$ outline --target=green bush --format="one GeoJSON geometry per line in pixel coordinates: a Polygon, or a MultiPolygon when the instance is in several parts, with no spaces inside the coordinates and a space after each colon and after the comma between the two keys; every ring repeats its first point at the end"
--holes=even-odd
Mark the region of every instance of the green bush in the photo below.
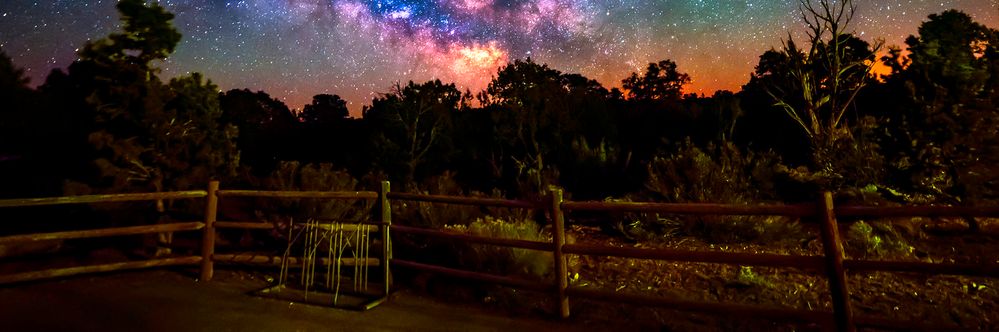
{"type": "Polygon", "coordinates": [[[861,220],[850,225],[846,235],[845,249],[850,256],[857,257],[907,256],[913,253],[914,249],[905,239],[901,232],[891,225],[878,223],[873,226],[861,220]]]}

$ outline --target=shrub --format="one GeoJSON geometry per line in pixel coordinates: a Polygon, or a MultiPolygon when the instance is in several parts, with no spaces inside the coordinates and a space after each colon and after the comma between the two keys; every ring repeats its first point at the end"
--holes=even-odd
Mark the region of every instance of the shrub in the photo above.
{"type": "Polygon", "coordinates": [[[908,244],[904,237],[896,228],[891,225],[883,224],[877,224],[873,226],[861,220],[850,225],[846,236],[845,249],[851,256],[858,257],[906,256],[913,253],[914,248],[908,244]]]}
{"type": "MultiPolygon", "coordinates": [[[[287,234],[287,228],[290,221],[295,220],[303,222],[310,219],[331,220],[350,222],[370,220],[370,212],[374,202],[369,200],[311,199],[290,199],[256,198],[256,214],[260,217],[275,224],[278,234],[283,235],[287,234]]],[[[283,161],[263,182],[264,188],[268,190],[295,191],[358,191],[358,181],[344,170],[333,170],[332,164],[311,164],[301,165],[296,161],[283,161]]]]}
{"type": "MultiPolygon", "coordinates": [[[[393,221],[401,224],[434,229],[441,229],[448,225],[466,225],[472,221],[484,215],[480,207],[475,206],[408,201],[393,201],[393,221]]],[[[423,194],[465,196],[464,192],[454,179],[454,173],[446,172],[442,175],[430,177],[418,186],[419,192],[423,194]]]]}
{"type": "MultiPolygon", "coordinates": [[[[743,153],[731,143],[717,145],[709,144],[704,150],[688,142],[681,145],[675,154],[653,158],[648,167],[649,176],[645,186],[652,196],[666,202],[683,203],[714,203],[749,204],[774,198],[773,177],[780,160],[771,154],[743,153]]],[[[716,242],[759,241],[763,242],[794,237],[801,237],[803,233],[798,223],[785,217],[761,216],[694,216],[688,215],[676,216],[669,215],[643,218],[648,228],[653,226],[648,221],[656,221],[656,229],[667,230],[670,234],[700,236],[716,242]]]]}
{"type": "MultiPolygon", "coordinates": [[[[538,278],[544,278],[550,275],[553,262],[551,253],[541,251],[492,245],[469,244],[459,252],[459,264],[469,269],[504,275],[517,275],[538,278]]],[[[476,220],[468,225],[451,225],[446,228],[450,231],[484,237],[500,238],[547,242],[551,242],[551,235],[541,231],[537,223],[528,219],[523,219],[512,221],[487,216],[476,220]]]]}

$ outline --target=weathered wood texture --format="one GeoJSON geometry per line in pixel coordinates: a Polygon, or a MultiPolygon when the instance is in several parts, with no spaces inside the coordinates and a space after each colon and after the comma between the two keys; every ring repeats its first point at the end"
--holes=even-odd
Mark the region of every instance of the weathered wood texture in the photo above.
{"type": "Polygon", "coordinates": [[[946,263],[912,262],[886,261],[862,260],[843,260],[844,267],[852,272],[869,271],[904,272],[910,272],[930,274],[959,275],[988,277],[999,278],[999,265],[995,264],[946,263]]]}
{"type": "Polygon", "coordinates": [[[382,237],[381,245],[383,262],[382,261],[383,273],[383,296],[388,297],[392,288],[393,278],[391,271],[392,252],[391,239],[392,217],[391,205],[389,199],[389,195],[391,191],[391,183],[388,181],[382,181],[380,186],[378,206],[379,212],[379,219],[382,237]]]}
{"type": "Polygon", "coordinates": [[[803,256],[768,254],[740,253],[705,251],[694,251],[658,248],[633,248],[583,244],[568,244],[564,246],[565,253],[586,255],[624,257],[643,259],[649,259],[688,262],[716,263],[755,266],[778,267],[788,267],[824,271],[824,259],[819,256],[803,256]]]}
{"type": "Polygon", "coordinates": [[[412,227],[406,226],[394,225],[390,228],[395,232],[406,234],[416,234],[431,237],[455,240],[471,243],[485,244],[527,249],[546,251],[552,251],[554,246],[553,243],[513,239],[485,237],[423,228],[412,227]]]}
{"type": "Polygon", "coordinates": [[[569,302],[566,291],[568,287],[568,272],[567,268],[568,264],[564,251],[564,247],[566,243],[565,220],[562,207],[563,201],[563,193],[561,189],[555,189],[551,191],[551,205],[550,210],[552,214],[553,228],[553,256],[556,275],[556,301],[561,318],[565,319],[569,317],[570,313],[570,309],[569,302]]]}
{"type": "Polygon", "coordinates": [[[388,192],[388,198],[392,200],[414,201],[436,203],[441,203],[463,205],[471,205],[497,207],[520,208],[532,209],[539,208],[545,208],[544,204],[540,202],[486,198],[461,197],[455,196],[433,195],[391,192],[388,192]]]}
{"type": "Polygon", "coordinates": [[[655,203],[633,202],[604,202],[600,201],[572,202],[567,202],[562,203],[562,209],[567,210],[604,211],[619,212],[652,212],[668,214],[720,215],[765,215],[802,216],[814,215],[817,207],[813,204],[779,205],[747,205],[700,203],[655,203]]]}
{"type": "MultiPolygon", "coordinates": [[[[814,322],[848,332],[860,327],[923,329],[928,327],[920,322],[908,323],[873,317],[853,317],[846,280],[846,271],[883,271],[999,277],[999,264],[938,263],[856,260],[845,260],[835,216],[905,217],[923,216],[999,217],[999,206],[963,207],[940,206],[890,207],[858,206],[833,206],[831,193],[824,193],[818,204],[770,205],[694,204],[622,202],[578,202],[562,201],[558,190],[545,202],[400,193],[391,192],[386,180],[378,192],[363,191],[349,192],[218,190],[218,182],[211,183],[206,191],[123,194],[0,200],[0,207],[6,207],[201,198],[206,197],[205,223],[195,222],[20,235],[0,237],[0,244],[20,242],[185,231],[203,229],[202,256],[182,257],[47,270],[0,276],[0,284],[82,274],[175,265],[202,265],[202,280],[210,280],[214,262],[278,266],[282,264],[281,257],[246,254],[214,254],[214,228],[272,229],[273,224],[261,222],[216,221],[219,197],[303,198],[322,199],[378,199],[377,220],[358,227],[352,224],[342,224],[346,229],[381,230],[381,258],[340,259],[340,265],[382,265],[385,278],[385,295],[391,290],[391,265],[530,290],[549,292],[556,294],[560,317],[569,316],[568,297],[573,296],[608,301],[746,317],[814,322]],[[626,257],[630,258],[797,268],[824,272],[828,277],[833,304],[833,312],[692,301],[568,286],[565,258],[566,254],[626,257]],[[824,256],[811,256],[689,251],[669,249],[631,248],[565,243],[565,212],[571,211],[650,212],[672,214],[719,215],[778,215],[794,217],[814,217],[821,225],[824,256]],[[467,242],[553,252],[554,269],[559,277],[548,283],[392,259],[391,231],[467,242]],[[476,236],[391,224],[391,200],[549,210],[554,233],[552,243],[476,236]]],[[[289,265],[302,265],[302,258],[288,258],[289,265]]],[[[317,258],[317,264],[328,265],[336,261],[317,258]]]]}
{"type": "Polygon", "coordinates": [[[269,191],[247,190],[218,190],[218,197],[252,197],[275,198],[309,198],[332,199],[378,199],[378,193],[369,191],[343,192],[313,191],[269,191]]]}
{"type": "Polygon", "coordinates": [[[0,208],[7,207],[43,206],[48,205],[80,204],[137,201],[149,201],[160,200],[201,198],[207,195],[206,191],[185,191],[171,192],[149,193],[116,194],[88,195],[57,197],[35,198],[4,199],[0,200],[0,208]]]}
{"type": "Polygon", "coordinates": [[[218,212],[218,204],[219,198],[218,194],[219,186],[219,181],[210,181],[208,186],[205,210],[205,220],[206,226],[202,235],[202,244],[201,251],[203,259],[201,263],[200,280],[205,282],[209,281],[213,278],[214,272],[213,256],[215,249],[215,237],[216,239],[215,225],[218,212]]]}
{"type": "Polygon", "coordinates": [[[197,265],[202,261],[202,257],[198,256],[190,256],[188,257],[181,257],[147,260],[143,261],[127,262],[54,269],[5,275],[0,275],[0,284],[55,278],[83,274],[87,274],[140,269],[165,266],[188,265],[197,265]]]}
{"type": "Polygon", "coordinates": [[[837,330],[842,331],[856,331],[856,326],[854,322],[852,308],[850,301],[848,284],[844,266],[844,252],[834,212],[833,197],[831,192],[824,192],[820,200],[821,212],[821,236],[826,262],[826,270],[837,330]]]}
{"type": "Polygon", "coordinates": [[[200,222],[186,222],[184,223],[175,223],[151,225],[122,227],[98,229],[29,234],[0,237],[0,244],[53,240],[62,240],[130,235],[145,234],[181,231],[189,231],[202,229],[205,224],[200,222]]]}

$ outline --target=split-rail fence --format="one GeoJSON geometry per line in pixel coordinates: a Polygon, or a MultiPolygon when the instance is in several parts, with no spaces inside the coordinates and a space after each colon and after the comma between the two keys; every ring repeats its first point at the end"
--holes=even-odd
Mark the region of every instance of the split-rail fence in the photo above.
{"type": "MultiPolygon", "coordinates": [[[[379,192],[369,191],[345,192],[220,190],[218,181],[212,181],[205,190],[150,193],[95,195],[0,200],[0,208],[8,207],[188,199],[205,199],[204,221],[18,235],[0,237],[0,245],[17,243],[187,231],[202,231],[201,255],[73,267],[0,275],[0,284],[4,284],[84,274],[180,265],[200,266],[200,280],[212,280],[215,262],[232,262],[280,265],[282,257],[241,257],[237,255],[215,253],[215,231],[220,228],[269,229],[274,225],[260,222],[240,222],[217,220],[219,200],[230,197],[302,198],[376,201],[376,220],[366,225],[381,232],[381,258],[343,259],[344,265],[363,264],[380,267],[385,278],[383,292],[386,297],[392,287],[390,267],[407,268],[523,289],[551,293],[562,318],[569,318],[571,297],[723,315],[814,323],[840,331],[855,331],[857,327],[920,330],[954,327],[928,326],[921,322],[907,322],[875,317],[855,316],[851,307],[847,272],[880,271],[974,276],[999,278],[999,264],[980,264],[879,261],[845,258],[836,217],[913,217],[918,216],[999,217],[999,206],[908,206],[902,207],[834,206],[832,193],[824,192],[817,202],[791,205],[744,205],[701,203],[582,202],[564,201],[562,191],[556,188],[546,201],[531,201],[464,197],[391,192],[389,182],[383,182],[379,192]],[[570,286],[567,255],[613,256],[626,258],[790,268],[817,271],[826,276],[833,310],[808,310],[780,307],[696,301],[570,286]],[[570,211],[640,212],[704,215],[775,215],[819,220],[823,255],[793,255],[693,251],[670,249],[628,248],[600,245],[566,243],[565,214],[570,211]],[[391,204],[392,200],[527,209],[547,209],[552,219],[552,242],[485,237],[392,224],[391,204]],[[555,280],[551,283],[452,268],[393,258],[390,234],[395,232],[474,243],[552,252],[555,280]]],[[[290,258],[290,264],[302,263],[290,258]]]]}

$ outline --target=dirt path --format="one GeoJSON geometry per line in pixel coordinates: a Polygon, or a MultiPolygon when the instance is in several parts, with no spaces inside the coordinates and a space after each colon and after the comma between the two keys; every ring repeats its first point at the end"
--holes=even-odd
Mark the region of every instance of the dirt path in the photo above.
{"type": "Polygon", "coordinates": [[[362,312],[307,305],[253,296],[247,293],[265,287],[265,282],[248,278],[242,274],[222,271],[212,283],[199,283],[192,277],[179,272],[163,270],[146,271],[81,277],[11,286],[0,288],[0,330],[11,331],[316,331],[568,331],[581,329],[568,323],[533,318],[511,317],[477,308],[447,304],[405,292],[399,292],[389,301],[370,311],[362,312]]]}

